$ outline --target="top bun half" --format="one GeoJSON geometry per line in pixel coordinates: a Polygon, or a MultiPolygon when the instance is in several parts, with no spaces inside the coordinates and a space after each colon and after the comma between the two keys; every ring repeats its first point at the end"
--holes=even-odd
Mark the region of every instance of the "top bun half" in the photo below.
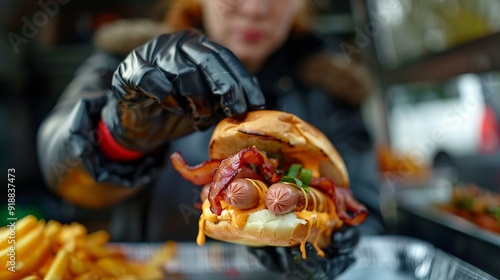
{"type": "Polygon", "coordinates": [[[331,177],[337,186],[349,187],[349,177],[343,160],[329,139],[315,127],[296,116],[286,112],[270,110],[259,110],[246,113],[246,117],[242,119],[224,118],[216,127],[212,135],[209,146],[210,158],[222,160],[242,149],[253,146],[269,155],[281,154],[286,164],[301,163],[303,167],[312,170],[315,177],[331,177]]]}

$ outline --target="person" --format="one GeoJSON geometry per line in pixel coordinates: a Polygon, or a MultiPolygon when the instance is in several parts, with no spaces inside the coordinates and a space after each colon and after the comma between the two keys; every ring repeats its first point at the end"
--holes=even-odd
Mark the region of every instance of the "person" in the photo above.
{"type": "MultiPolygon", "coordinates": [[[[168,154],[179,150],[190,164],[200,163],[208,159],[208,140],[217,121],[224,117],[238,118],[248,111],[266,108],[290,112],[313,124],[327,135],[344,159],[350,174],[351,188],[356,198],[370,209],[369,219],[359,227],[360,234],[378,234],[385,230],[378,206],[378,187],[375,180],[376,168],[371,138],[362,119],[361,104],[370,91],[369,74],[357,63],[346,63],[341,54],[335,55],[330,47],[313,33],[308,24],[308,0],[269,1],[265,0],[173,0],[161,25],[142,20],[119,22],[104,27],[95,36],[96,52],[83,63],[53,109],[40,127],[38,141],[40,165],[49,187],[67,201],[81,206],[98,208],[112,205],[111,236],[116,241],[194,240],[200,212],[193,207],[199,197],[199,190],[183,179],[168,163],[168,154]]],[[[253,252],[269,267],[284,266],[273,257],[274,251],[253,252]]],[[[337,259],[323,262],[334,267],[346,267],[350,261],[337,259]]]]}

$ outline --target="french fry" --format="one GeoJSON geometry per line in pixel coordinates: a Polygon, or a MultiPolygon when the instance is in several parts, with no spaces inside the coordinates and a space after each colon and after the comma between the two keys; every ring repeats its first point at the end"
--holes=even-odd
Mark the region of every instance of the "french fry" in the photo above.
{"type": "Polygon", "coordinates": [[[66,243],[62,244],[60,250],[63,250],[69,253],[74,253],[76,249],[77,245],[77,240],[75,239],[68,239],[68,241],[66,243]]]}
{"type": "Polygon", "coordinates": [[[69,271],[74,275],[78,275],[86,273],[90,268],[89,267],[85,262],[72,255],[71,257],[70,255],[69,266],[69,271]]]}
{"type": "Polygon", "coordinates": [[[27,258],[31,255],[33,250],[41,243],[44,238],[44,233],[43,235],[44,228],[46,224],[44,220],[40,220],[36,226],[29,232],[25,236],[21,236],[16,245],[16,252],[20,260],[27,258]]]}
{"type": "Polygon", "coordinates": [[[30,275],[25,277],[24,277],[20,280],[42,280],[42,278],[40,276],[36,275],[30,275]]]}
{"type": "Polygon", "coordinates": [[[61,231],[62,225],[60,222],[53,220],[49,220],[47,223],[47,224],[44,231],[45,237],[46,238],[50,239],[52,243],[53,242],[57,240],[54,240],[57,238],[61,231]]]}
{"type": "Polygon", "coordinates": [[[105,278],[107,279],[109,278],[113,278],[114,276],[110,273],[104,269],[97,265],[97,261],[90,263],[90,270],[100,277],[97,279],[101,279],[105,278]]]}
{"type": "Polygon", "coordinates": [[[106,247],[102,245],[99,245],[95,246],[87,246],[86,249],[89,254],[95,259],[108,258],[112,257],[121,259],[125,258],[122,252],[116,249],[112,248],[106,248],[106,247]]]}
{"type": "MultiPolygon", "coordinates": [[[[108,246],[110,236],[104,229],[89,234],[86,227],[81,224],[74,222],[68,225],[52,220],[47,222],[43,220],[37,221],[34,216],[29,215],[19,221],[16,225],[20,232],[16,232],[15,247],[15,257],[6,254],[11,250],[10,245],[0,250],[0,261],[6,265],[0,265],[0,280],[7,280],[13,279],[32,280],[137,280],[161,279],[165,276],[161,266],[176,255],[177,248],[175,242],[171,241],[166,242],[152,257],[144,261],[136,261],[128,260],[118,246],[108,246]],[[15,259],[15,273],[7,269],[12,266],[13,259],[15,259]]],[[[0,230],[0,242],[9,240],[9,228],[3,226],[0,230]]]]}
{"type": "Polygon", "coordinates": [[[147,263],[152,265],[155,266],[160,266],[164,264],[164,263],[173,259],[177,253],[178,247],[177,249],[177,245],[174,241],[170,240],[163,244],[147,262],[147,263]]]}
{"type": "Polygon", "coordinates": [[[78,259],[85,262],[91,262],[92,260],[92,256],[83,248],[77,248],[77,249],[74,255],[78,259]]]}
{"type": "Polygon", "coordinates": [[[79,239],[84,238],[87,234],[87,229],[82,225],[78,223],[74,222],[69,225],[63,225],[61,229],[61,231],[59,235],[59,241],[62,245],[63,244],[67,242],[71,239],[79,239]]]}
{"type": "Polygon", "coordinates": [[[97,272],[92,270],[85,273],[79,275],[74,278],[74,280],[97,280],[101,279],[101,278],[97,272]]]}
{"type": "Polygon", "coordinates": [[[50,255],[44,260],[42,264],[38,269],[37,273],[43,277],[47,274],[48,270],[49,270],[54,258],[54,256],[50,255]]]}
{"type": "Polygon", "coordinates": [[[1,270],[0,275],[0,279],[4,280],[17,279],[21,278],[30,274],[38,270],[38,268],[42,265],[44,260],[49,256],[50,252],[49,248],[50,244],[48,240],[42,240],[40,244],[34,248],[29,257],[22,259],[18,259],[16,263],[16,267],[15,272],[1,270]]]}
{"type": "Polygon", "coordinates": [[[126,277],[133,277],[134,275],[134,271],[123,261],[118,259],[110,258],[102,258],[96,261],[97,266],[101,268],[113,276],[116,277],[120,279],[126,277]]]}
{"type": "Polygon", "coordinates": [[[91,233],[86,237],[85,242],[87,246],[91,246],[104,245],[108,242],[109,242],[110,237],[108,233],[106,231],[102,230],[99,230],[92,233],[91,233]]]}
{"type": "MultiPolygon", "coordinates": [[[[25,234],[29,231],[38,223],[38,221],[36,217],[32,215],[27,215],[15,223],[15,238],[18,239],[25,235],[25,234]]],[[[2,250],[13,245],[8,243],[9,237],[11,233],[11,231],[8,226],[4,227],[1,233],[0,234],[0,250],[2,250]]]]}
{"type": "Polygon", "coordinates": [[[0,228],[0,245],[3,242],[7,241],[9,233],[9,228],[7,226],[3,226],[5,227],[0,228]]]}
{"type": "MultiPolygon", "coordinates": [[[[45,221],[41,220],[31,231],[27,232],[25,236],[16,237],[15,243],[11,245],[15,248],[15,253],[16,259],[22,260],[22,259],[27,257],[31,252],[40,243],[43,238],[43,230],[45,225],[45,221]]],[[[8,255],[12,248],[8,247],[0,251],[0,264],[6,264],[10,256],[8,255]]]]}
{"type": "Polygon", "coordinates": [[[56,255],[47,273],[44,278],[44,280],[63,280],[67,270],[69,258],[69,253],[65,250],[59,250],[56,255]]]}

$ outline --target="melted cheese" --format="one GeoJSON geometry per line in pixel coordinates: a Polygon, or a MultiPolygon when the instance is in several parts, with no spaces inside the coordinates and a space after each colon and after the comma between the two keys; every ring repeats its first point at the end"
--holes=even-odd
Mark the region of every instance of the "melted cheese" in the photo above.
{"type": "Polygon", "coordinates": [[[259,205],[255,208],[244,210],[239,209],[228,206],[231,217],[234,225],[238,228],[243,228],[246,224],[248,216],[254,212],[264,209],[266,207],[265,202],[265,194],[267,191],[267,186],[263,182],[255,180],[249,179],[245,179],[252,183],[258,191],[259,195],[259,205]]]}
{"type": "Polygon", "coordinates": [[[259,210],[266,208],[265,201],[265,194],[267,191],[267,186],[262,182],[258,180],[247,179],[244,179],[250,181],[254,186],[258,192],[259,196],[259,203],[257,207],[251,209],[243,210],[235,208],[229,205],[223,201],[221,201],[222,211],[221,215],[217,216],[217,215],[211,212],[209,203],[208,199],[203,202],[202,208],[203,210],[199,221],[198,234],[196,240],[197,244],[201,246],[205,243],[205,233],[204,235],[205,222],[206,220],[215,223],[219,221],[226,220],[233,224],[236,228],[244,228],[246,224],[249,215],[259,210]]]}
{"type": "MultiPolygon", "coordinates": [[[[324,257],[325,253],[317,243],[320,236],[331,236],[333,230],[342,226],[343,222],[339,218],[336,212],[336,208],[333,200],[314,188],[309,188],[310,193],[312,200],[313,210],[309,210],[295,211],[297,218],[306,220],[308,228],[307,234],[301,242],[300,247],[301,254],[303,259],[307,258],[305,246],[306,242],[310,242],[319,256],[324,257]],[[318,231],[311,231],[315,225],[318,231]]],[[[250,181],[255,186],[259,193],[259,204],[256,208],[245,210],[237,209],[230,206],[223,201],[220,202],[223,209],[222,213],[218,216],[210,211],[209,201],[205,200],[202,207],[203,211],[200,217],[198,234],[196,240],[197,244],[201,246],[205,243],[206,239],[204,231],[205,229],[205,221],[216,222],[224,220],[228,221],[238,228],[244,228],[246,224],[249,215],[257,211],[265,208],[265,194],[267,190],[267,186],[259,180],[245,179],[250,181]]],[[[305,198],[305,210],[309,205],[308,196],[304,189],[301,188],[305,198]]]]}
{"type": "MultiPolygon", "coordinates": [[[[325,255],[324,251],[319,247],[317,243],[320,236],[331,236],[333,230],[343,225],[343,223],[337,215],[335,205],[332,199],[328,198],[326,195],[315,189],[309,188],[310,194],[313,201],[313,211],[308,211],[304,210],[295,212],[298,218],[306,220],[308,224],[308,232],[306,237],[301,241],[300,248],[302,259],[307,259],[305,243],[310,242],[315,249],[317,254],[323,258],[325,255]],[[316,225],[317,231],[311,236],[312,227],[316,225]],[[328,208],[329,212],[325,212],[328,208]]],[[[308,196],[304,196],[306,200],[305,204],[307,208],[308,202],[308,196]]]]}

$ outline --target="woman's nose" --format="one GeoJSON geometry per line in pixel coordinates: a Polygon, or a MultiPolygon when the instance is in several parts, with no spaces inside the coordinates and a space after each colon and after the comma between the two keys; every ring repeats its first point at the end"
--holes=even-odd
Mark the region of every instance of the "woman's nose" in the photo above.
{"type": "Polygon", "coordinates": [[[238,8],[241,13],[247,16],[252,17],[261,17],[266,16],[270,9],[271,3],[272,2],[278,0],[235,0],[239,2],[239,6],[238,8]]]}

